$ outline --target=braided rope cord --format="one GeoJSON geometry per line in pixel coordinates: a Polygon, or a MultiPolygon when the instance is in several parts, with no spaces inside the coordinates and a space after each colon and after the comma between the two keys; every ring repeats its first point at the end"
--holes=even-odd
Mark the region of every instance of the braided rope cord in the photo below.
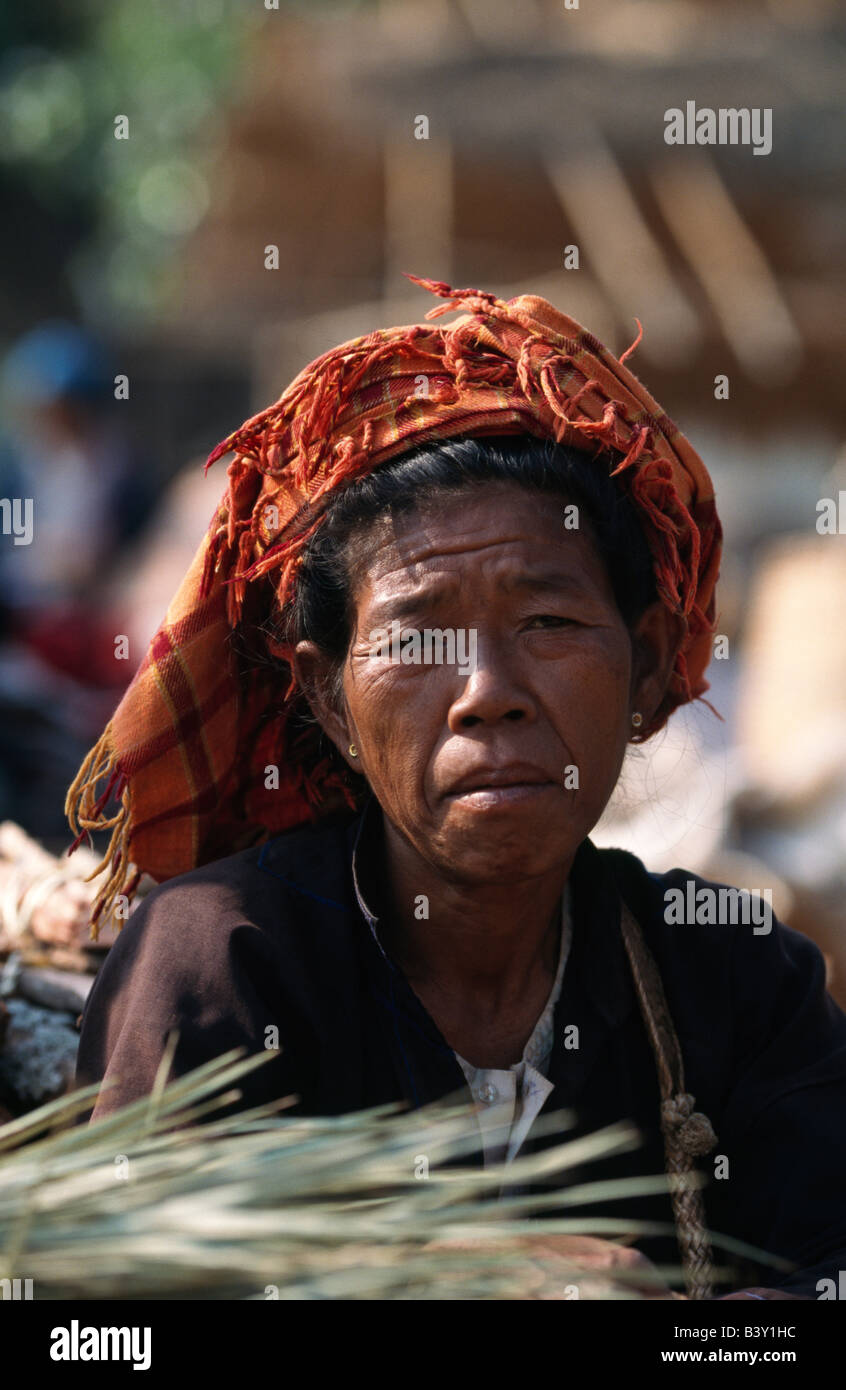
{"type": "Polygon", "coordinates": [[[695,1098],[685,1091],[682,1053],[670,1014],[658,967],[645,941],[639,924],[625,903],[621,899],[621,929],[643,1017],[656,1061],[661,1095],[661,1124],[678,1242],[681,1251],[688,1297],[698,1300],[711,1298],[713,1288],[712,1258],[701,1191],[689,1181],[695,1170],[694,1158],[712,1151],[718,1140],[707,1116],[694,1110],[695,1098]]]}

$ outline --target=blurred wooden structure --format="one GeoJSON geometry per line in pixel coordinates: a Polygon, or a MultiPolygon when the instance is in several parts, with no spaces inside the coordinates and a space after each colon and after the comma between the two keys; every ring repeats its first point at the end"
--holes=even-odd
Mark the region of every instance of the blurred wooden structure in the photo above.
{"type": "Polygon", "coordinates": [[[635,337],[635,315],[646,329],[638,356],[659,399],[666,393],[673,411],[708,409],[717,373],[731,376],[731,425],[814,416],[838,434],[846,423],[846,398],[838,388],[846,362],[846,323],[837,297],[846,263],[846,206],[839,138],[844,77],[843,20],[836,7],[821,0],[775,0],[738,7],[716,1],[594,0],[576,10],[551,0],[384,0],[378,6],[270,13],[246,68],[240,100],[222,119],[210,212],[189,243],[174,276],[170,336],[211,354],[256,350],[256,403],[264,403],[309,357],[288,347],[317,315],[326,315],[318,351],[332,343],[345,311],[364,304],[364,319],[419,318],[429,303],[401,280],[402,269],[507,293],[538,287],[620,352],[635,337]],[[773,152],[756,158],[750,146],[667,147],[663,112],[690,99],[709,107],[772,107],[773,152]],[[265,270],[264,247],[279,246],[279,271],[265,270]],[[579,269],[564,269],[565,247],[579,245],[579,269]]]}

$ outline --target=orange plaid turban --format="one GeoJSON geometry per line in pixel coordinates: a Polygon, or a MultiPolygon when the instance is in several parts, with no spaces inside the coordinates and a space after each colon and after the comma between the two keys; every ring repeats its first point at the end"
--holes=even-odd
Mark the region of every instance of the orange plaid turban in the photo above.
{"type": "MultiPolygon", "coordinates": [[[[341,776],[319,752],[317,731],[290,717],[302,698],[292,675],[285,691],[272,663],[244,662],[232,641],[234,629],[255,631],[291,599],[303,550],[334,490],[423,442],[455,436],[519,433],[551,438],[595,455],[609,448],[621,456],[613,473],[634,502],[652,553],[658,593],[665,604],[687,618],[688,627],[663,704],[641,739],[660,729],[673,709],[709,689],[703,674],[710,655],[721,533],[708,472],[690,444],[627,368],[582,327],[538,296],[524,295],[505,302],[490,294],[409,276],[448,303],[431,309],[424,324],[379,330],[330,350],[303,370],[275,404],[244,423],[211,453],[206,468],[229,452],[228,485],[196,554],[128,689],[68,791],[65,810],[78,845],[88,830],[112,829],[110,848],[94,873],[110,871],[91,912],[92,937],[103,910],[122,893],[130,900],[144,871],[160,882],[354,801],[341,776]],[[427,323],[454,309],[465,311],[447,327],[427,323]],[[279,768],[278,788],[265,786],[269,765],[279,768]],[[112,796],[122,803],[113,817],[103,809],[112,796]]],[[[284,645],[263,636],[264,650],[284,661],[289,655],[284,645]]]]}

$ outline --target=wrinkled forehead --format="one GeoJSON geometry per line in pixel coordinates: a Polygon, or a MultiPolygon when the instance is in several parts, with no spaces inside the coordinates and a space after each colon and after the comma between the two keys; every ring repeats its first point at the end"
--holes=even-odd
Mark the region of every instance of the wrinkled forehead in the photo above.
{"type": "Polygon", "coordinates": [[[589,519],[580,516],[578,527],[567,526],[569,503],[566,494],[549,494],[499,480],[488,483],[477,483],[421,499],[399,511],[383,513],[368,527],[358,549],[352,544],[350,575],[356,599],[392,592],[398,593],[445,580],[470,582],[482,575],[504,589],[514,589],[525,574],[559,576],[562,586],[583,574],[589,583],[604,583],[605,570],[589,519]]]}

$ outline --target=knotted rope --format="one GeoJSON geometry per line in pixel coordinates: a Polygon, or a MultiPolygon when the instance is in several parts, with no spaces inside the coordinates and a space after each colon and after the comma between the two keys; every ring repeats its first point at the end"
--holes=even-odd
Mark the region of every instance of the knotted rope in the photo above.
{"type": "Polygon", "coordinates": [[[638,923],[625,903],[621,901],[621,930],[642,1014],[656,1061],[661,1095],[661,1124],[678,1242],[681,1252],[688,1298],[698,1300],[712,1298],[713,1284],[712,1256],[701,1190],[690,1181],[696,1171],[694,1159],[710,1152],[718,1141],[708,1116],[694,1110],[694,1097],[685,1091],[682,1053],[670,1014],[659,971],[638,923]]]}

